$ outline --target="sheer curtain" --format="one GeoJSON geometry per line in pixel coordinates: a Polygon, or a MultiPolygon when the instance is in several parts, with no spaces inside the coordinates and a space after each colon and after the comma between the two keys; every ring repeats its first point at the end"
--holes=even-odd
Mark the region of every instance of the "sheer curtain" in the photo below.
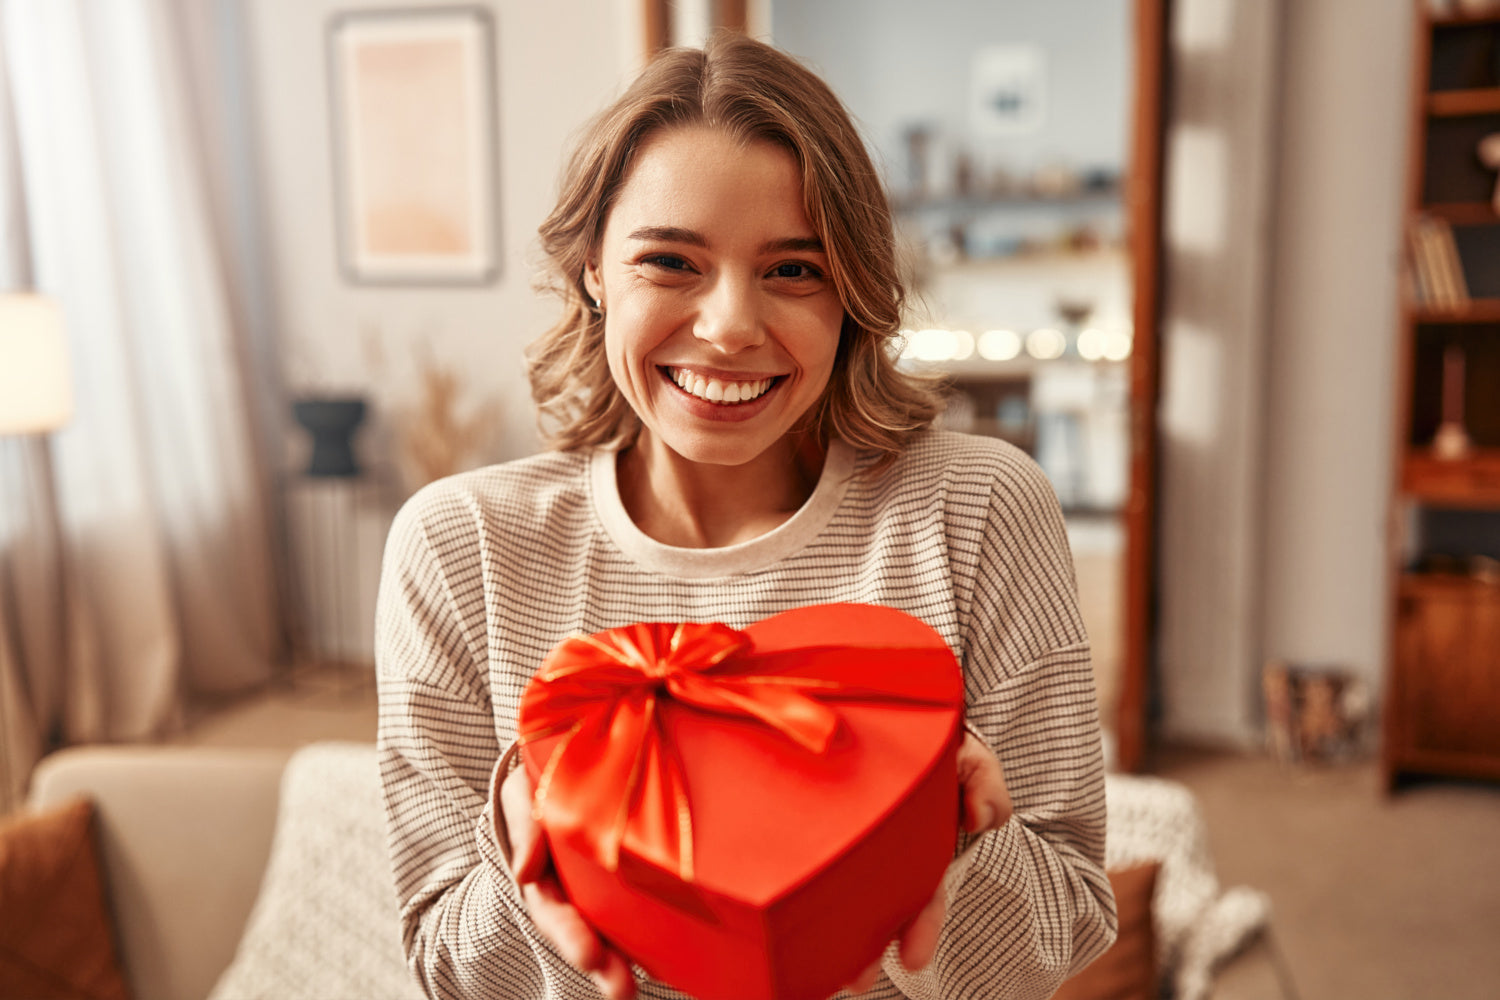
{"type": "Polygon", "coordinates": [[[264,415],[253,333],[265,320],[251,309],[243,241],[230,231],[237,214],[225,176],[223,104],[205,100],[218,83],[192,76],[217,62],[200,54],[215,43],[216,22],[207,5],[157,0],[0,0],[0,42],[12,116],[0,135],[5,162],[0,279],[7,290],[30,285],[60,302],[68,326],[77,404],[72,424],[43,442],[0,441],[0,730],[1,808],[15,802],[38,755],[66,742],[148,740],[178,725],[188,696],[245,690],[269,679],[283,645],[269,470],[255,432],[264,415]]]}

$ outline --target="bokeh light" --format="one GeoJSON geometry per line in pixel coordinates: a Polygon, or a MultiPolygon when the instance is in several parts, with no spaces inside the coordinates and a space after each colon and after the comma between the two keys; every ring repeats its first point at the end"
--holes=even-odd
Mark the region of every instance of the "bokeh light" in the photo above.
{"type": "Polygon", "coordinates": [[[1065,354],[1067,343],[1066,338],[1061,331],[1048,327],[1044,327],[1032,331],[1026,338],[1025,345],[1027,353],[1038,360],[1054,360],[1065,354]]]}
{"type": "Polygon", "coordinates": [[[1022,338],[1014,331],[1007,329],[995,329],[983,332],[978,339],[978,353],[984,359],[994,361],[1008,361],[1017,357],[1022,349],[1022,338]]]}

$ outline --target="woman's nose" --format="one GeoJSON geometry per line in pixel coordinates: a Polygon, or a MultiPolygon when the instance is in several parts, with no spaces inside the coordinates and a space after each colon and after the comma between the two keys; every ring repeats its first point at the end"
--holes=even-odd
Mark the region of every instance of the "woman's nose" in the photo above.
{"type": "Polygon", "coordinates": [[[764,336],[754,282],[726,275],[712,285],[701,302],[694,328],[694,336],[727,354],[732,354],[757,345],[764,341],[764,336]]]}

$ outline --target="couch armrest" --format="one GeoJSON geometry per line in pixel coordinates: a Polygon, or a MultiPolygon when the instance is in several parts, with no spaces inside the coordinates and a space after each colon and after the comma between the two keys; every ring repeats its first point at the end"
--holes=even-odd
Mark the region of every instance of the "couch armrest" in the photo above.
{"type": "Polygon", "coordinates": [[[66,749],[45,758],[34,772],[31,797],[35,805],[46,806],[83,794],[96,805],[103,868],[125,972],[134,996],[159,1000],[202,1000],[231,961],[257,895],[269,853],[276,818],[280,778],[289,750],[87,746],[66,749]]]}

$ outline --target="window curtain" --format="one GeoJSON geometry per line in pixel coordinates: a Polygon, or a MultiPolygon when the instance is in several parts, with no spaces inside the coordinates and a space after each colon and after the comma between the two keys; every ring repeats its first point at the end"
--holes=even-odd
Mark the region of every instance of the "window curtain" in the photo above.
{"type": "Polygon", "coordinates": [[[228,4],[165,0],[0,0],[0,89],[7,93],[0,116],[0,291],[33,288],[60,303],[69,337],[76,402],[72,423],[46,438],[0,440],[0,756],[0,811],[19,802],[36,759],[58,746],[81,742],[150,740],[179,728],[193,699],[244,691],[269,681],[286,649],[274,485],[263,444],[273,409],[264,330],[270,325],[253,240],[247,119],[234,91],[228,4]]]}

